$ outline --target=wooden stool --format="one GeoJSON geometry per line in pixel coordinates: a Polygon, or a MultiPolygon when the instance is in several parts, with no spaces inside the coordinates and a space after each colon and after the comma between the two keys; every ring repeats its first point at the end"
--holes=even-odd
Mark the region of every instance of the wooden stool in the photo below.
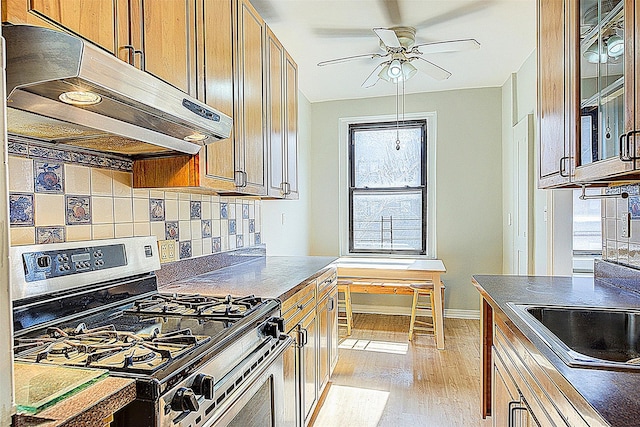
{"type": "MultiPolygon", "coordinates": [[[[424,332],[430,332],[435,334],[434,321],[433,313],[435,312],[435,308],[433,294],[434,287],[433,283],[425,283],[421,284],[411,284],[410,287],[413,291],[413,298],[411,314],[411,319],[409,333],[409,341],[411,341],[415,333],[419,331],[424,332]],[[426,310],[431,308],[431,322],[417,320],[417,315],[425,315],[417,311],[421,310],[426,310]],[[429,298],[429,301],[420,300],[421,295],[429,298]]],[[[444,288],[442,288],[442,294],[443,308],[444,306],[444,288]]]]}
{"type": "Polygon", "coordinates": [[[351,331],[353,324],[350,286],[353,282],[349,280],[338,280],[338,327],[342,326],[347,328],[347,336],[351,336],[351,331]],[[342,293],[343,299],[339,298],[342,293]]]}

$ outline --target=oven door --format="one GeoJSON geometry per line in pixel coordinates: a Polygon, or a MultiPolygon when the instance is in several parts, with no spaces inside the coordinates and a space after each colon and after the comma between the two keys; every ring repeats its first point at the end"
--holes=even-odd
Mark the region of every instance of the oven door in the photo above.
{"type": "MultiPolygon", "coordinates": [[[[284,420],[288,405],[295,407],[295,398],[287,398],[284,385],[284,352],[292,345],[292,339],[285,334],[281,338],[283,344],[263,362],[263,368],[256,371],[252,378],[234,391],[233,396],[229,399],[218,409],[213,417],[203,427],[293,427],[296,425],[284,420]]],[[[296,410],[289,408],[288,413],[296,410]]]]}

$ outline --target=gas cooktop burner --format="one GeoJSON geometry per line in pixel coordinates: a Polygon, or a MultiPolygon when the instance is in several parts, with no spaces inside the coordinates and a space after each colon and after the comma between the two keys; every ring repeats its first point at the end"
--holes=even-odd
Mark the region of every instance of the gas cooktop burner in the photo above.
{"type": "Polygon", "coordinates": [[[101,368],[134,373],[151,373],[199,346],[210,341],[212,337],[192,335],[190,329],[185,329],[163,334],[156,328],[147,334],[119,331],[112,325],[87,330],[86,324],[81,323],[75,329],[65,330],[55,327],[48,328],[46,334],[35,338],[17,338],[15,348],[16,360],[30,362],[101,368]]]}
{"type": "Polygon", "coordinates": [[[262,299],[254,296],[240,297],[232,297],[229,295],[225,297],[216,297],[196,295],[177,295],[157,294],[150,297],[136,301],[133,308],[127,311],[128,313],[143,314],[177,314],[185,316],[193,316],[212,317],[220,319],[236,319],[241,318],[247,315],[261,303],[262,299]]]}

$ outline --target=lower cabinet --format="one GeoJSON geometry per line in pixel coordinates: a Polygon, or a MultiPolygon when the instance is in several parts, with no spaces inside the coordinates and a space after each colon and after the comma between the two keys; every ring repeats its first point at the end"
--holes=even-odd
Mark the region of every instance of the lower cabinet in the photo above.
{"type": "Polygon", "coordinates": [[[309,424],[321,395],[337,362],[337,346],[338,342],[337,317],[337,285],[335,269],[328,269],[316,279],[311,280],[298,292],[282,303],[282,311],[285,322],[285,329],[294,341],[294,345],[288,349],[284,356],[285,382],[285,392],[288,398],[296,398],[295,413],[285,414],[286,424],[303,427],[309,424]]]}
{"type": "Polygon", "coordinates": [[[492,407],[495,411],[493,417],[493,426],[525,427],[532,426],[540,426],[531,412],[527,403],[511,376],[508,372],[499,356],[494,352],[495,356],[493,366],[493,382],[494,386],[492,407]]]}

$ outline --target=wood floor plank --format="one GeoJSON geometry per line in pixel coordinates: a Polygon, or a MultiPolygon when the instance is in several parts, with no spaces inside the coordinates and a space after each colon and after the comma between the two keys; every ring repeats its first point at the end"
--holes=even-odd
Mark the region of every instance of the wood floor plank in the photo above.
{"type": "Polygon", "coordinates": [[[491,426],[490,420],[482,420],[480,413],[480,333],[478,320],[446,319],[445,324],[446,349],[437,351],[433,335],[419,334],[412,342],[408,342],[409,317],[354,313],[354,328],[351,336],[340,340],[339,361],[331,380],[331,387],[327,393],[325,402],[315,418],[314,427],[336,427],[340,426],[363,427],[431,426],[435,427],[468,426],[491,426]]]}

